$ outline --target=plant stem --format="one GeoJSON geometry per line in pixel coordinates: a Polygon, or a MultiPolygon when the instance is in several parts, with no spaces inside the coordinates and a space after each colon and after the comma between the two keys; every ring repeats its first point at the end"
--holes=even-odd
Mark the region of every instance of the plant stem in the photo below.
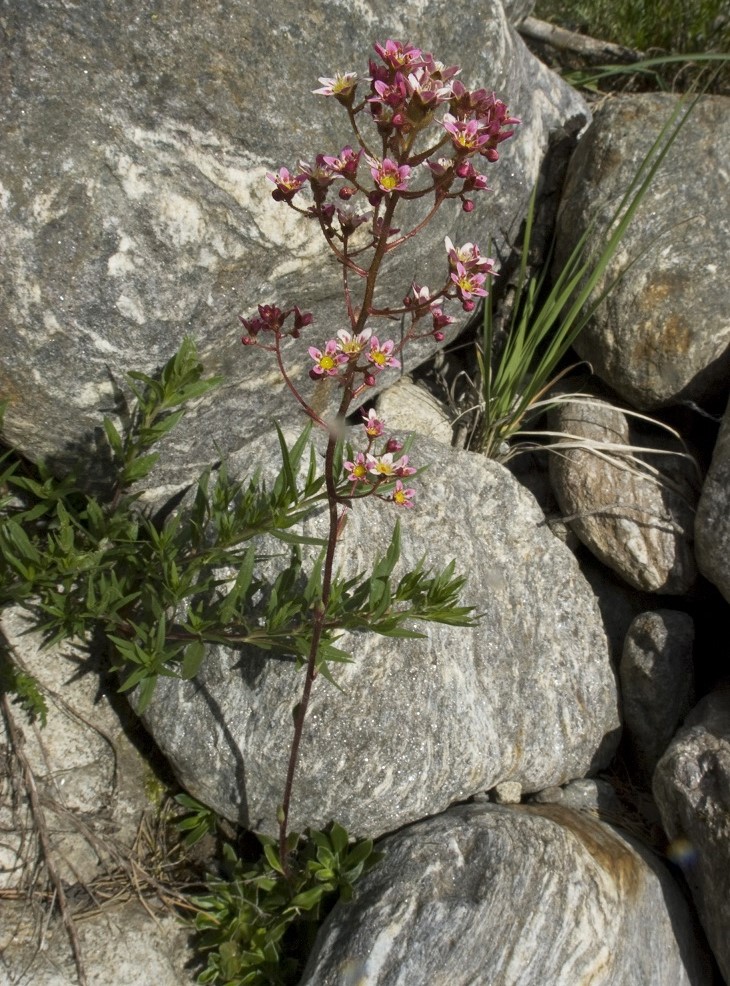
{"type": "Polygon", "coordinates": [[[328,539],[322,575],[322,588],[320,601],[315,610],[312,621],[312,633],[305,675],[305,681],[300,701],[296,709],[294,724],[294,733],[290,750],[288,768],[279,819],[279,858],[285,875],[289,876],[287,841],[289,816],[294,778],[297,766],[300,746],[313,683],[317,675],[317,657],[324,628],[331,589],[336,546],[341,527],[341,518],[338,507],[340,502],[337,492],[334,473],[334,463],[339,434],[344,423],[346,412],[352,398],[351,386],[346,383],[334,427],[329,429],[324,468],[328,505],[328,539]]]}

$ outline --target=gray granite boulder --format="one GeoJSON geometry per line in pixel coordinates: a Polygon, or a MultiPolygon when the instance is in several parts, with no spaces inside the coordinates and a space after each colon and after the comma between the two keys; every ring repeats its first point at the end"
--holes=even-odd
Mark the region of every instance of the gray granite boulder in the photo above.
{"type": "MultiPolygon", "coordinates": [[[[424,624],[424,639],[389,639],[363,633],[343,636],[337,644],[354,656],[354,663],[333,668],[340,692],[320,676],[315,682],[293,797],[291,827],[322,826],[334,817],[355,834],[375,836],[435,812],[504,781],[518,781],[527,793],[583,776],[609,762],[619,734],[616,689],[605,636],[595,600],[570,551],[551,535],[535,502],[501,465],[419,437],[413,445],[412,462],[430,464],[418,486],[418,507],[401,517],[403,550],[396,576],[425,556],[428,566],[442,566],[453,558],[468,580],[462,597],[484,615],[473,629],[424,624]]],[[[144,721],[186,789],[222,814],[251,828],[272,832],[282,793],[291,736],[292,708],[298,700],[303,679],[290,664],[254,650],[211,647],[195,680],[160,679],[144,721]]],[[[357,502],[348,517],[336,560],[346,575],[369,570],[388,542],[396,518],[390,504],[357,502]]],[[[270,471],[277,457],[262,448],[233,458],[229,474],[243,474],[254,460],[270,471]]],[[[324,518],[319,514],[306,521],[305,532],[322,535],[324,518]]],[[[277,565],[288,564],[279,547],[277,565]]]]}
{"type": "Polygon", "coordinates": [[[713,982],[707,958],[696,941],[694,923],[688,904],[661,861],[636,841],[585,813],[554,805],[511,808],[494,805],[461,806],[398,832],[379,844],[386,857],[358,885],[354,902],[336,907],[321,929],[300,986],[410,986],[427,982],[431,986],[569,986],[587,982],[594,986],[708,986],[713,982]]]}
{"type": "MultiPolygon", "coordinates": [[[[730,178],[723,164],[730,155],[730,98],[705,95],[694,109],[692,118],[664,160],[619,249],[596,288],[593,302],[631,261],[637,260],[595,313],[574,346],[581,357],[589,362],[596,373],[634,407],[645,410],[686,401],[717,404],[725,396],[730,368],[730,287],[721,274],[722,259],[730,248],[730,178]]],[[[644,157],[677,104],[677,97],[667,94],[616,95],[602,104],[571,160],[559,215],[555,265],[558,270],[592,219],[598,217],[587,243],[588,251],[603,248],[608,224],[644,157]]]]}
{"type": "Polygon", "coordinates": [[[703,486],[697,510],[695,525],[695,550],[699,571],[717,586],[730,603],[730,403],[724,416],[713,454],[712,461],[703,486]]]}
{"type": "MultiPolygon", "coordinates": [[[[465,84],[494,87],[523,122],[490,171],[493,192],[480,195],[470,216],[450,202],[409,250],[393,254],[377,302],[400,304],[417,272],[420,283],[446,279],[445,233],[458,243],[490,236],[503,247],[503,232],[520,221],[552,132],[570,120],[578,127],[589,118],[583,99],[529,53],[496,0],[476,6],[459,0],[358,5],[342,0],[317,0],[304,6],[233,0],[203,0],[184,10],[155,2],[60,4],[29,0],[4,11],[0,168],[0,221],[5,289],[0,298],[4,343],[0,360],[0,392],[9,402],[2,436],[34,459],[45,455],[59,470],[72,461],[98,465],[102,412],[123,420],[123,375],[130,369],[150,372],[164,363],[187,333],[196,343],[208,371],[222,373],[226,386],[188,418],[185,442],[169,440],[165,474],[182,483],[210,462],[213,442],[226,451],[242,446],[275,416],[287,414],[288,398],[265,353],[241,349],[237,314],[251,315],[258,303],[297,304],[315,313],[314,344],[347,325],[339,270],[310,222],[272,199],[265,173],[323,153],[337,153],[352,136],[335,101],[312,95],[318,77],[352,69],[365,74],[373,43],[391,36],[412,40],[448,63],[461,63],[465,84]]],[[[291,372],[308,386],[306,347],[286,350],[291,372]]],[[[431,341],[413,349],[413,362],[427,358],[436,344],[431,341]]]]}
{"type": "Polygon", "coordinates": [[[667,835],[671,839],[670,854],[681,867],[689,885],[710,945],[726,980],[730,978],[730,685],[703,698],[693,710],[659,762],[654,775],[653,791],[667,835]]]}
{"type": "MultiPolygon", "coordinates": [[[[697,576],[692,544],[696,496],[692,484],[692,471],[678,454],[662,454],[663,435],[651,434],[633,424],[626,414],[606,402],[585,398],[558,405],[550,414],[550,430],[565,437],[555,439],[549,468],[555,494],[570,527],[593,554],[635,588],[665,594],[679,594],[690,590],[697,576]],[[633,447],[651,450],[633,453],[633,447]]],[[[679,442],[670,450],[681,454],[679,442]]]]}

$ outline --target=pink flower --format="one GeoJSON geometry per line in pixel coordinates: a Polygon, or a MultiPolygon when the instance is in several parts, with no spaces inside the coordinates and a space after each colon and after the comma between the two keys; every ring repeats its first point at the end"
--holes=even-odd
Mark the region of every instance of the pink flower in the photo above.
{"type": "Polygon", "coordinates": [[[320,77],[318,81],[323,84],[321,88],[313,90],[312,93],[341,98],[347,98],[352,95],[357,84],[357,74],[353,72],[347,73],[336,73],[335,77],[331,78],[325,77],[320,77]]]}
{"type": "Polygon", "coordinates": [[[398,507],[411,508],[415,505],[412,501],[417,491],[412,488],[405,488],[400,480],[397,480],[393,491],[391,495],[391,500],[398,507]]]}
{"type": "Polygon", "coordinates": [[[408,92],[405,79],[400,72],[396,72],[392,82],[388,83],[381,81],[373,81],[373,88],[378,95],[369,98],[368,103],[380,103],[396,109],[402,105],[406,98],[408,92]]]}
{"type": "Polygon", "coordinates": [[[448,158],[440,158],[436,160],[427,160],[423,163],[429,168],[436,178],[442,178],[446,175],[453,169],[454,163],[452,159],[448,158]]]}
{"type": "Polygon", "coordinates": [[[347,479],[352,482],[366,482],[368,473],[365,456],[364,452],[358,452],[354,461],[347,461],[343,463],[343,467],[348,474],[347,479]]]}
{"type": "Polygon", "coordinates": [[[388,39],[383,46],[379,43],[375,43],[373,47],[376,52],[381,58],[390,68],[395,70],[405,68],[413,67],[421,58],[422,53],[420,49],[416,48],[409,42],[405,43],[388,39]]]}
{"type": "Polygon", "coordinates": [[[367,158],[371,168],[371,174],[377,185],[385,193],[407,190],[411,169],[408,165],[399,166],[387,157],[381,162],[374,158],[367,158]]]}
{"type": "Polygon", "coordinates": [[[381,345],[377,337],[370,338],[370,350],[367,355],[367,359],[376,366],[381,369],[385,367],[400,367],[400,361],[392,355],[394,344],[393,340],[387,340],[381,345]]]}
{"type": "Polygon", "coordinates": [[[368,453],[366,456],[366,464],[368,472],[374,475],[385,477],[393,476],[397,475],[392,453],[386,453],[377,457],[368,453]]]}
{"type": "Polygon", "coordinates": [[[471,120],[465,121],[456,119],[452,114],[446,113],[443,118],[442,123],[447,132],[451,135],[452,142],[458,151],[473,153],[480,150],[489,140],[489,134],[484,132],[478,120],[471,120]]]}
{"type": "MultiPolygon", "coordinates": [[[[362,224],[368,221],[372,215],[372,211],[362,212],[356,207],[346,202],[344,205],[338,207],[336,211],[338,221],[343,232],[351,233],[362,224]]],[[[341,189],[339,194],[341,198],[348,198],[349,196],[343,196],[342,192],[348,192],[353,195],[356,190],[346,186],[341,189]]]]}
{"type": "Polygon", "coordinates": [[[471,301],[472,296],[482,297],[486,297],[488,292],[482,287],[486,279],[486,275],[482,273],[469,272],[461,262],[456,263],[456,271],[451,273],[450,277],[456,288],[459,299],[465,302],[471,301]]]}
{"type": "Polygon", "coordinates": [[[366,464],[368,471],[372,474],[384,477],[404,477],[415,473],[416,469],[408,465],[408,457],[406,454],[396,461],[393,460],[393,453],[387,452],[382,455],[377,457],[368,453],[366,456],[366,464]]]}
{"type": "Polygon", "coordinates": [[[354,176],[357,172],[359,162],[362,151],[355,152],[349,145],[342,149],[339,157],[323,155],[322,160],[332,172],[350,177],[354,176]]]}
{"type": "Polygon", "coordinates": [[[337,334],[339,341],[337,345],[340,352],[345,354],[349,357],[358,355],[365,347],[366,342],[369,340],[372,334],[372,329],[366,328],[359,334],[353,335],[345,330],[339,330],[337,334]]]}
{"type": "Polygon", "coordinates": [[[278,201],[290,201],[308,180],[306,174],[292,175],[287,168],[282,167],[277,174],[271,173],[266,174],[267,179],[276,185],[276,189],[272,193],[272,197],[278,201]]]}
{"type": "Polygon", "coordinates": [[[413,467],[408,465],[409,458],[407,455],[403,455],[398,461],[393,464],[395,475],[403,477],[415,474],[417,470],[413,467]]]}
{"type": "Polygon", "coordinates": [[[311,358],[315,361],[315,365],[310,369],[310,376],[314,379],[323,376],[333,376],[337,374],[339,366],[343,363],[347,362],[348,357],[338,351],[338,343],[334,340],[329,340],[326,344],[324,353],[314,347],[309,347],[308,351],[311,358]]]}
{"type": "Polygon", "coordinates": [[[375,409],[370,409],[367,414],[363,411],[361,412],[364,419],[363,424],[367,435],[371,438],[376,438],[383,434],[384,428],[383,422],[377,417],[377,413],[375,409]]]}
{"type": "Polygon", "coordinates": [[[408,308],[424,309],[430,306],[432,301],[430,291],[427,286],[420,286],[414,281],[412,284],[411,290],[408,295],[404,298],[404,306],[408,308]]]}

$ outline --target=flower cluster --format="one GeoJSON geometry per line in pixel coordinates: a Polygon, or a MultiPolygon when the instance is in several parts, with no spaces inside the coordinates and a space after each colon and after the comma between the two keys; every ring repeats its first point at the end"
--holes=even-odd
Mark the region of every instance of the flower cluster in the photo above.
{"type": "Polygon", "coordinates": [[[388,438],[379,454],[373,452],[375,440],[384,435],[384,423],[373,409],[363,413],[363,425],[367,438],[367,448],[354,454],[352,459],[343,463],[347,481],[353,485],[353,489],[364,488],[365,492],[357,495],[375,495],[382,499],[386,499],[401,507],[412,508],[416,490],[405,486],[401,480],[416,473],[416,468],[409,465],[409,456],[404,454],[395,460],[394,455],[402,451],[403,446],[394,438],[388,438]],[[385,496],[377,491],[384,483],[391,483],[394,479],[395,484],[385,496]]]}
{"type": "Polygon", "coordinates": [[[319,78],[322,86],[313,93],[334,97],[347,108],[353,117],[367,108],[378,129],[384,152],[379,155],[369,150],[361,133],[356,133],[361,146],[358,152],[347,146],[338,157],[319,155],[314,166],[300,161],[298,174],[293,175],[285,168],[267,177],[277,186],[273,195],[277,200],[291,202],[295,194],[309,181],[318,209],[323,207],[323,191],[335,177],[345,179],[349,184],[339,188],[338,195],[348,197],[359,191],[366,193],[372,204],[377,205],[383,196],[398,192],[419,195],[435,193],[438,200],[460,198],[466,211],[473,209],[473,203],[466,195],[488,189],[487,179],[468,158],[481,158],[490,163],[498,160],[497,146],[513,135],[518,119],[511,116],[505,104],[486,89],[469,90],[456,77],[461,70],[456,66],[447,67],[429,54],[409,43],[387,40],[384,44],[376,43],[373,48],[381,61],[370,59],[368,81],[371,89],[360,103],[355,102],[359,80],[354,72],[319,78]],[[437,127],[442,128],[430,147],[416,149],[414,138],[431,126],[440,107],[446,111],[437,127]],[[360,157],[364,152],[374,187],[368,188],[358,182],[357,173],[360,157]],[[431,175],[431,182],[416,192],[411,192],[411,183],[417,169],[423,171],[424,165],[431,175]],[[451,142],[451,156],[436,156],[445,143],[444,132],[451,142]]]}
{"type": "MultiPolygon", "coordinates": [[[[335,379],[341,395],[334,423],[325,421],[298,391],[285,366],[281,341],[286,335],[296,339],[313,318],[296,307],[285,311],[273,305],[260,305],[257,317],[240,319],[246,331],[241,342],[274,351],[283,380],[310,418],[330,432],[329,464],[351,404],[387,369],[401,367],[400,352],[410,341],[431,335],[438,344],[445,340],[445,329],[456,320],[444,311],[445,302],[458,301],[465,312],[472,312],[478,299],[487,295],[488,279],[494,272],[494,260],[481,256],[478,246],[468,242],[458,249],[446,238],[447,263],[442,284],[435,291],[414,281],[401,306],[375,307],[376,284],[384,257],[424,230],[446,200],[459,201],[466,213],[474,209],[473,195],[488,189],[487,177],[478,168],[499,160],[498,146],[513,135],[516,120],[495,94],[484,89],[469,90],[458,78],[459,67],[447,66],[411,43],[391,39],[374,45],[376,58],[370,58],[367,78],[350,71],[319,79],[321,86],[313,92],[333,98],[346,109],[355,139],[335,154],[316,154],[312,163],[301,160],[293,171],[285,167],[266,175],[274,187],[272,197],[317,223],[341,267],[349,326],[325,341],[323,347],[308,346],[312,380],[335,379]],[[418,223],[405,232],[395,224],[394,215],[401,199],[413,200],[428,198],[418,223]],[[398,345],[369,326],[376,318],[411,320],[398,345]],[[376,139],[370,143],[359,117],[376,130],[376,139]],[[303,205],[303,191],[308,191],[311,201],[303,205]],[[357,96],[360,85],[368,86],[364,95],[357,96]],[[418,328],[423,319],[429,329],[418,328]]],[[[337,500],[373,495],[407,508],[412,506],[414,491],[402,483],[414,470],[396,439],[389,438],[377,453],[374,443],[384,439],[382,422],[372,410],[364,418],[367,446],[345,463],[346,478],[337,480],[330,471],[329,494],[339,482],[337,500]]]]}
{"type": "Polygon", "coordinates": [[[354,335],[346,330],[338,330],[337,338],[328,340],[323,351],[311,346],[308,351],[315,365],[310,369],[310,378],[316,379],[327,376],[340,378],[344,386],[352,386],[357,375],[362,375],[364,386],[374,386],[376,374],[386,368],[398,368],[401,364],[394,354],[395,344],[392,340],[381,341],[374,335],[369,327],[354,335]]]}

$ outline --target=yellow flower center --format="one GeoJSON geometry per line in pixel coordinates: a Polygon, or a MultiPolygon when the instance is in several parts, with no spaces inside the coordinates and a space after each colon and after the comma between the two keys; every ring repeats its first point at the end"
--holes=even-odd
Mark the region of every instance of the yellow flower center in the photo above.
{"type": "Polygon", "coordinates": [[[336,365],[335,361],[332,356],[325,355],[320,358],[319,364],[322,369],[327,370],[333,369],[336,365]]]}
{"type": "Polygon", "coordinates": [[[387,357],[385,353],[379,350],[375,350],[371,352],[370,357],[371,361],[382,367],[385,366],[387,357]]]}
{"type": "Polygon", "coordinates": [[[404,490],[399,490],[393,493],[393,498],[394,502],[400,505],[407,503],[407,498],[404,490]]]}
{"type": "Polygon", "coordinates": [[[398,183],[398,176],[392,173],[382,174],[380,180],[381,187],[387,190],[392,190],[398,183]]]}
{"type": "Polygon", "coordinates": [[[383,475],[392,475],[394,472],[393,468],[391,464],[382,462],[378,462],[376,466],[376,471],[383,475]]]}

